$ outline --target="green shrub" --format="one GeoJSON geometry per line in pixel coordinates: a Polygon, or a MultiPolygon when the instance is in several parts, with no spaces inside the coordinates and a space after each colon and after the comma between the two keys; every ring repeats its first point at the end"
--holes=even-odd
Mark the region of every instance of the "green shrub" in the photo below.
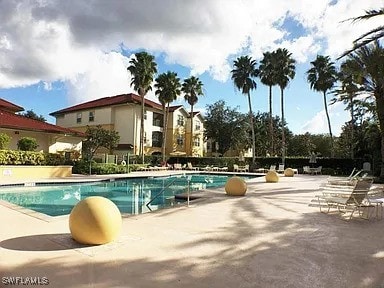
{"type": "Polygon", "coordinates": [[[5,149],[7,148],[11,139],[11,137],[4,133],[0,133],[0,150],[5,149]]]}
{"type": "Polygon", "coordinates": [[[38,146],[37,141],[35,138],[29,137],[22,137],[17,143],[18,149],[24,151],[34,151],[38,146]]]}

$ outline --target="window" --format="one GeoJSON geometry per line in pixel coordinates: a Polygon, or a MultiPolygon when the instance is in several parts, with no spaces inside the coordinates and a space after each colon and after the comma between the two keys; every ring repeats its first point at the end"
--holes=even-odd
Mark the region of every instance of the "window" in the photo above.
{"type": "Polygon", "coordinates": [[[193,142],[193,145],[197,147],[200,147],[200,139],[199,138],[195,138],[193,142]]]}
{"type": "Polygon", "coordinates": [[[184,116],[180,115],[178,115],[177,120],[177,125],[180,126],[184,126],[184,116]]]}
{"type": "Polygon", "coordinates": [[[184,144],[184,140],[183,135],[179,135],[181,134],[177,135],[177,145],[183,145],[184,144]]]}
{"type": "Polygon", "coordinates": [[[196,120],[195,123],[195,131],[199,131],[201,129],[201,125],[200,121],[196,120]]]}
{"type": "Polygon", "coordinates": [[[162,147],[162,133],[157,131],[153,131],[155,132],[152,132],[152,147],[162,147]]]}
{"type": "Polygon", "coordinates": [[[148,133],[144,132],[144,135],[143,140],[145,144],[147,141],[147,134],[148,133]]]}
{"type": "Polygon", "coordinates": [[[147,110],[145,110],[144,113],[144,120],[148,119],[147,118],[147,110]]]}
{"type": "Polygon", "coordinates": [[[82,113],[77,113],[76,120],[77,123],[81,123],[82,121],[82,113]]]}
{"type": "Polygon", "coordinates": [[[152,125],[155,126],[159,127],[163,127],[163,115],[161,115],[163,114],[153,113],[153,121],[152,125]]]}
{"type": "Polygon", "coordinates": [[[93,122],[94,120],[95,112],[94,111],[90,111],[89,114],[89,122],[93,122]]]}

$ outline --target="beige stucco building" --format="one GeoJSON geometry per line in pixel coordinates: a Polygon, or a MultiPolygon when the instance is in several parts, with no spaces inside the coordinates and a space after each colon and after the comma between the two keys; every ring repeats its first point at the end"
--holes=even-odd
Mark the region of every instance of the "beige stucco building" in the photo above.
{"type": "MultiPolygon", "coordinates": [[[[113,153],[118,154],[124,154],[128,152],[139,155],[140,139],[141,103],[141,97],[131,93],[102,98],[72,106],[49,114],[56,118],[56,124],[60,126],[83,132],[85,132],[88,126],[92,126],[101,125],[104,129],[113,130],[119,133],[120,141],[118,146],[113,153]]],[[[203,139],[204,124],[202,116],[198,113],[194,113],[192,119],[183,106],[171,106],[168,121],[167,131],[164,131],[164,117],[162,107],[159,103],[145,99],[144,130],[144,151],[146,155],[157,154],[161,154],[162,136],[167,132],[167,138],[166,155],[179,155],[186,154],[190,155],[191,148],[189,144],[191,119],[194,126],[194,138],[192,150],[192,156],[203,156],[204,152],[204,143],[203,139]]]]}

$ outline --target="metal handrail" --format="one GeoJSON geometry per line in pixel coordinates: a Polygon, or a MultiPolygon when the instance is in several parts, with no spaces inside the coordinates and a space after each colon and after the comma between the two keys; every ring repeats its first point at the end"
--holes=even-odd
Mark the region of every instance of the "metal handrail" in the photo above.
{"type": "Polygon", "coordinates": [[[178,178],[175,178],[174,180],[169,183],[164,187],[163,187],[159,193],[158,193],[146,204],[147,208],[151,210],[149,206],[154,200],[162,194],[164,193],[165,189],[166,189],[171,185],[175,183],[178,178]]]}

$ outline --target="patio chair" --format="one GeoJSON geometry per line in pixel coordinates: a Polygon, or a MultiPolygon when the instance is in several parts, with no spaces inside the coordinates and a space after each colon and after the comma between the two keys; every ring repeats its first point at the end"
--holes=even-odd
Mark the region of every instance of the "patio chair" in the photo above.
{"type": "Polygon", "coordinates": [[[269,171],[275,171],[276,169],[276,165],[270,165],[269,171]]]}
{"type": "Polygon", "coordinates": [[[238,168],[239,172],[249,172],[249,165],[248,164],[243,167],[239,167],[239,170],[238,168]]]}
{"type": "Polygon", "coordinates": [[[187,163],[187,168],[185,169],[190,170],[195,170],[195,171],[200,169],[197,167],[193,167],[192,163],[190,162],[187,163]]]}
{"type": "MultiPolygon", "coordinates": [[[[342,213],[346,213],[348,209],[352,211],[349,218],[350,220],[357,209],[360,217],[363,216],[362,212],[362,208],[369,207],[363,202],[366,198],[369,191],[372,185],[373,179],[369,178],[357,179],[355,186],[337,185],[327,185],[322,188],[322,195],[316,195],[317,199],[319,208],[321,213],[329,213],[332,208],[336,209],[342,213]],[[324,212],[324,207],[328,211],[324,212]]],[[[370,218],[368,214],[366,219],[370,218]]]]}
{"type": "Polygon", "coordinates": [[[233,171],[235,172],[239,172],[239,166],[237,164],[233,164],[233,171]]]}
{"type": "MultiPolygon", "coordinates": [[[[364,170],[358,170],[355,168],[354,168],[349,176],[345,177],[341,177],[329,176],[327,180],[328,184],[341,185],[354,185],[356,180],[363,171],[364,170]]],[[[363,177],[363,178],[367,175],[362,175],[363,177]]]]}
{"type": "Polygon", "coordinates": [[[281,173],[285,172],[284,171],[284,169],[285,165],[283,164],[279,164],[278,170],[276,170],[276,172],[281,173]]]}
{"type": "Polygon", "coordinates": [[[228,171],[228,167],[226,166],[222,167],[219,167],[219,171],[224,171],[222,172],[228,171]]]}
{"type": "Polygon", "coordinates": [[[303,166],[303,174],[310,174],[311,173],[310,168],[309,166],[303,166]]]}

